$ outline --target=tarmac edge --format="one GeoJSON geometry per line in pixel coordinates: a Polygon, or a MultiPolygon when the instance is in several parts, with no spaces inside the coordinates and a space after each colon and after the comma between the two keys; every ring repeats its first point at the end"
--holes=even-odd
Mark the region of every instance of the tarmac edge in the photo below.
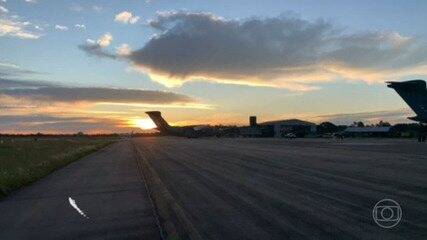
{"type": "Polygon", "coordinates": [[[191,222],[180,205],[176,201],[162,181],[153,167],[141,152],[134,140],[132,140],[133,149],[135,153],[139,171],[144,179],[145,184],[150,200],[152,203],[156,219],[159,226],[162,239],[186,239],[199,240],[203,239],[191,222]]]}

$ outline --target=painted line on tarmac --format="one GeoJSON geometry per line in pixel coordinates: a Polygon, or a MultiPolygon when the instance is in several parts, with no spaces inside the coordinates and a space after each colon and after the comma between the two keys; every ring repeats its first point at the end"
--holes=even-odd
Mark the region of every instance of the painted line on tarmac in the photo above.
{"type": "Polygon", "coordinates": [[[70,197],[67,199],[69,200],[69,204],[82,216],[85,218],[89,219],[89,218],[77,205],[75,200],[70,197]]]}

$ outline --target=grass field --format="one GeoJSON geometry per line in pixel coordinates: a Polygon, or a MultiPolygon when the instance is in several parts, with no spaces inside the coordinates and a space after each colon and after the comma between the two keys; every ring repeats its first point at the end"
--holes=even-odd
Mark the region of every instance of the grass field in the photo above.
{"type": "Polygon", "coordinates": [[[98,150],[115,141],[115,138],[99,137],[59,137],[39,138],[36,142],[33,138],[27,137],[20,138],[0,138],[0,197],[8,195],[13,191],[51,173],[55,170],[90,153],[98,150]]]}

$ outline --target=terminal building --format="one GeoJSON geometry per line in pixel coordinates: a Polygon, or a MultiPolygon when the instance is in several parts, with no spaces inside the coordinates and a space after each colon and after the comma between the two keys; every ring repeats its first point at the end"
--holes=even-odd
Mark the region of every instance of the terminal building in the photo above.
{"type": "Polygon", "coordinates": [[[243,127],[239,128],[241,136],[246,137],[282,137],[289,133],[293,133],[298,137],[302,137],[310,135],[315,135],[317,132],[317,124],[309,122],[296,119],[281,120],[275,121],[270,121],[258,124],[255,116],[250,116],[249,121],[250,125],[247,127],[243,127]]]}

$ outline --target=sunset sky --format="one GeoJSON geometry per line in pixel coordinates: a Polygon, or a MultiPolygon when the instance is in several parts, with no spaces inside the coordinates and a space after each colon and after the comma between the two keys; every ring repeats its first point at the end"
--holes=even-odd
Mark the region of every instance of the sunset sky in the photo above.
{"type": "Polygon", "coordinates": [[[317,122],[331,121],[337,124],[346,124],[356,121],[375,122],[382,120],[393,122],[407,122],[406,117],[414,115],[394,91],[386,87],[385,82],[427,78],[427,1],[404,1],[386,0],[382,1],[304,0],[251,1],[149,0],[0,0],[0,133],[19,133],[42,132],[50,133],[99,132],[128,132],[146,124],[146,110],[160,110],[168,121],[176,125],[191,124],[246,124],[250,115],[257,115],[259,121],[296,118],[317,122]]]}

